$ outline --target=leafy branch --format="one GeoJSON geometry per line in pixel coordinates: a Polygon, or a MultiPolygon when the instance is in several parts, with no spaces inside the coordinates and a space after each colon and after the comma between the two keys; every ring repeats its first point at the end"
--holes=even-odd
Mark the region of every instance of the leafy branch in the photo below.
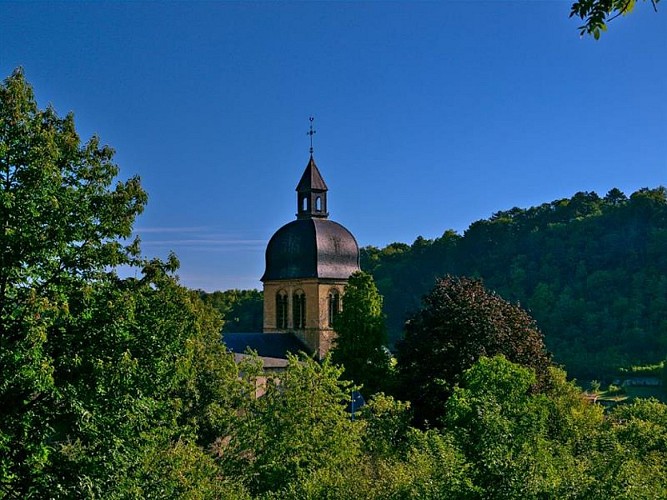
{"type": "MultiPolygon", "coordinates": [[[[576,16],[580,18],[584,21],[583,25],[578,27],[581,36],[587,35],[592,35],[596,40],[600,38],[601,32],[607,30],[607,24],[621,15],[625,15],[631,12],[636,4],[636,0],[579,0],[571,6],[570,18],[576,16]]],[[[657,12],[657,3],[661,0],[650,0],[655,12],[657,12]]]]}

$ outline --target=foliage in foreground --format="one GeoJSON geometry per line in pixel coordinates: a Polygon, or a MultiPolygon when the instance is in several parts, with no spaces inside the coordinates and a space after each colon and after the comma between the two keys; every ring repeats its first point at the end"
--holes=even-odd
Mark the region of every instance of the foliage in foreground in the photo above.
{"type": "MultiPolygon", "coordinates": [[[[578,28],[581,36],[586,34],[591,35],[596,39],[599,39],[602,32],[607,30],[607,24],[618,17],[631,13],[635,6],[637,0],[578,0],[572,4],[570,17],[578,17],[585,23],[578,28]]],[[[657,12],[657,5],[660,0],[650,0],[654,10],[657,12]]]]}
{"type": "Polygon", "coordinates": [[[600,406],[588,403],[560,369],[551,368],[549,390],[539,395],[531,391],[536,373],[498,356],[491,358],[483,357],[466,371],[445,406],[441,429],[420,430],[412,427],[410,405],[377,393],[354,420],[344,413],[341,399],[350,387],[339,381],[340,370],[326,362],[321,366],[309,359],[293,360],[284,376],[288,385],[282,389],[269,383],[267,398],[254,401],[234,433],[226,439],[216,460],[222,475],[235,477],[253,498],[396,498],[663,498],[667,487],[667,451],[665,444],[667,406],[655,401],[641,401],[619,408],[605,416],[600,406]]]}
{"type": "MultiPolygon", "coordinates": [[[[75,130],[72,114],[60,119],[52,108],[40,110],[21,70],[17,70],[0,85],[0,216],[2,247],[0,258],[0,493],[10,497],[120,497],[140,492],[159,474],[153,463],[165,470],[177,467],[171,491],[197,490],[206,463],[213,463],[201,448],[228,426],[236,398],[245,394],[238,378],[238,368],[219,342],[220,319],[192,293],[179,286],[171,274],[178,266],[175,257],[166,262],[139,258],[139,241],[127,242],[135,218],[148,200],[137,178],[112,184],[119,170],[112,161],[113,151],[94,137],[82,144],[75,130]],[[115,271],[121,264],[141,269],[141,279],[120,279],[115,271]]],[[[210,491],[221,492],[227,487],[213,476],[203,479],[210,491]]]]}
{"type": "Polygon", "coordinates": [[[448,387],[451,396],[441,407],[441,428],[426,430],[412,428],[411,404],[377,393],[353,419],[345,410],[353,386],[341,379],[342,368],[328,361],[291,358],[288,369],[277,378],[262,376],[257,358],[238,365],[220,342],[220,317],[193,292],[183,289],[173,276],[178,262],[141,259],[137,242],[123,244],[147,198],[136,178],[111,186],[117,172],[110,148],[100,147],[96,138],[82,145],[75,133],[72,116],[60,120],[52,109],[39,111],[21,71],[17,71],[0,86],[0,218],[3,244],[0,265],[0,498],[207,498],[237,499],[266,498],[406,499],[479,498],[665,498],[667,494],[667,406],[655,401],[641,401],[613,410],[606,418],[599,407],[588,404],[560,370],[549,369],[547,389],[539,393],[530,390],[544,373],[514,364],[501,356],[475,358],[448,387]],[[120,263],[140,269],[140,278],[120,279],[115,270],[120,263]]]}

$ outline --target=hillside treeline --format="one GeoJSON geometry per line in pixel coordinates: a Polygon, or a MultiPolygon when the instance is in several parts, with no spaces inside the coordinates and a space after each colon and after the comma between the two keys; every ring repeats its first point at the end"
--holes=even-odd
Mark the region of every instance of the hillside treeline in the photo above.
{"type": "Polygon", "coordinates": [[[481,278],[487,287],[530,311],[545,334],[548,348],[554,353],[555,362],[564,364],[570,375],[580,378],[608,378],[616,375],[618,367],[655,362],[665,358],[667,348],[667,192],[664,187],[653,189],[641,189],[629,196],[614,188],[602,198],[593,192],[579,192],[569,199],[562,199],[526,209],[516,208],[495,213],[488,219],[475,222],[461,235],[451,230],[432,240],[419,237],[412,245],[393,243],[382,249],[367,247],[362,250],[362,268],[373,275],[380,292],[384,296],[390,339],[394,341],[401,337],[405,318],[419,307],[420,299],[432,286],[436,277],[448,274],[481,278]]]}
{"type": "Polygon", "coordinates": [[[263,328],[263,293],[257,290],[249,290],[229,289],[231,290],[208,292],[201,290],[196,290],[203,302],[213,307],[224,319],[223,332],[227,333],[242,332],[246,333],[257,332],[261,332],[263,328]]]}

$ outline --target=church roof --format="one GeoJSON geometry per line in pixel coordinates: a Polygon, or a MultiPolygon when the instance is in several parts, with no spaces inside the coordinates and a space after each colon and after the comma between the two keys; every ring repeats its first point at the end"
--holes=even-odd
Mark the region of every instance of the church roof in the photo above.
{"type": "Polygon", "coordinates": [[[354,236],[342,225],[327,219],[297,219],[281,227],[273,236],[269,242],[266,251],[266,269],[261,281],[312,278],[347,279],[352,273],[359,270],[359,248],[354,236]]]}
{"type": "Polygon", "coordinates": [[[262,281],[315,278],[347,280],[352,273],[359,270],[359,247],[354,237],[345,227],[328,219],[327,204],[327,187],[316,165],[311,152],[309,161],[297,186],[297,219],[281,227],[271,238],[266,249],[266,266],[262,281]]]}
{"type": "Polygon", "coordinates": [[[308,352],[308,348],[295,336],[289,333],[223,333],[223,341],[228,349],[232,352],[238,354],[244,354],[248,348],[257,352],[260,357],[286,359],[288,353],[297,354],[301,351],[308,352]]]}
{"type": "Polygon", "coordinates": [[[312,155],[311,155],[305,170],[296,188],[296,192],[321,191],[327,191],[328,189],[321,175],[312,155]]]}

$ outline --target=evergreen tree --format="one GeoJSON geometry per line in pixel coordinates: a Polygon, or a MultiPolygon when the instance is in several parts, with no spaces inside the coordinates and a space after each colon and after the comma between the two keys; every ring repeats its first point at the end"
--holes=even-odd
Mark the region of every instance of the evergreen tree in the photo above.
{"type": "Polygon", "coordinates": [[[355,273],[349,278],[343,297],[343,309],[335,319],[334,326],[337,337],[332,353],[332,360],[343,365],[345,369],[345,377],[363,386],[362,391],[369,395],[386,386],[389,369],[389,355],[384,345],[386,341],[384,318],[382,311],[382,297],[378,292],[372,277],[368,274],[360,271],[355,273]]]}

